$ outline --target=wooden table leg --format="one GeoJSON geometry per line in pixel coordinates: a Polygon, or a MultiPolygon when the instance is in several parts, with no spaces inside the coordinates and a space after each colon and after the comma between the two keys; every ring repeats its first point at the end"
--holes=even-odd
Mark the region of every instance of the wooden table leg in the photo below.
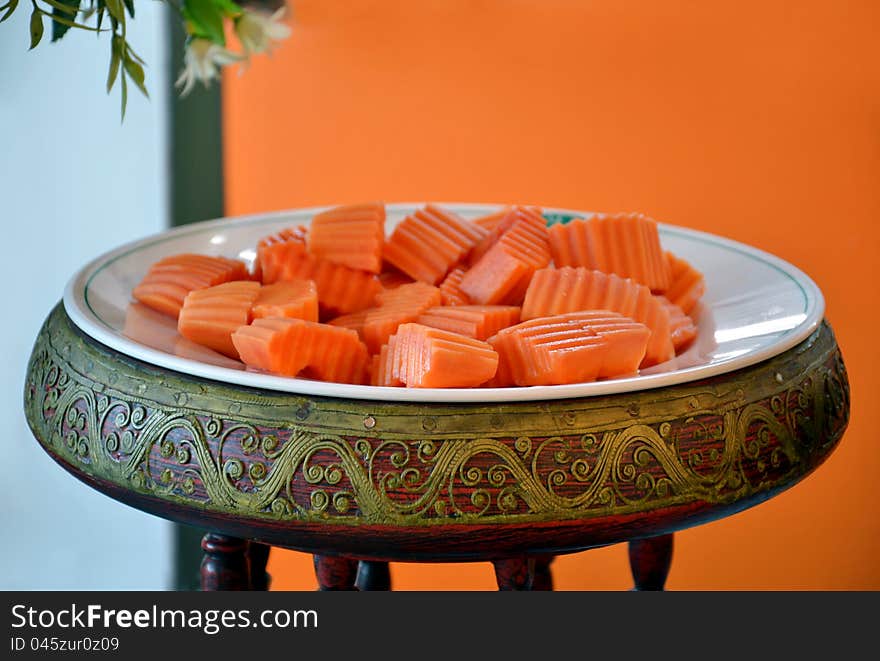
{"type": "Polygon", "coordinates": [[[250,581],[251,589],[261,591],[268,591],[271,580],[270,575],[266,572],[266,568],[272,546],[259,542],[251,541],[248,550],[248,554],[250,573],[250,581]]]}
{"type": "Polygon", "coordinates": [[[356,585],[359,591],[386,591],[391,590],[391,584],[389,563],[385,562],[371,561],[360,561],[357,574],[356,585]]]}
{"type": "Polygon", "coordinates": [[[358,561],[348,558],[314,555],[314,562],[315,571],[319,590],[323,591],[340,590],[358,590],[355,584],[358,571],[358,561]]]}
{"type": "Polygon", "coordinates": [[[535,558],[515,558],[511,559],[493,561],[499,591],[527,591],[533,589],[535,562],[535,558]]]}
{"type": "Polygon", "coordinates": [[[250,588],[248,559],[247,554],[249,541],[242,539],[208,532],[203,538],[201,544],[204,554],[201,566],[201,590],[206,591],[227,591],[246,590],[250,588]]]}
{"type": "Polygon", "coordinates": [[[638,591],[663,591],[670,569],[673,550],[673,534],[659,536],[636,540],[629,542],[629,559],[635,585],[634,589],[638,591]]]}
{"type": "Polygon", "coordinates": [[[553,579],[550,565],[556,556],[551,555],[543,555],[539,556],[535,556],[535,564],[532,590],[537,591],[553,591],[553,579]]]}

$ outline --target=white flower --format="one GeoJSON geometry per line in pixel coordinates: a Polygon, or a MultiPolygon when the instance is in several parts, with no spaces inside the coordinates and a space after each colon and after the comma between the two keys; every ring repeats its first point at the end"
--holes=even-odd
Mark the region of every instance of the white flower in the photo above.
{"type": "Polygon", "coordinates": [[[286,39],[291,33],[290,27],[281,21],[286,9],[282,7],[271,15],[263,10],[245,8],[242,14],[235,22],[235,31],[245,51],[248,55],[271,51],[272,42],[286,39]]]}
{"type": "Polygon", "coordinates": [[[193,38],[188,42],[184,57],[184,68],[176,82],[176,87],[182,87],[181,95],[185,96],[189,93],[196,82],[200,81],[207,86],[209,82],[218,77],[220,67],[244,59],[241,55],[236,54],[217,44],[202,38],[193,38]]]}

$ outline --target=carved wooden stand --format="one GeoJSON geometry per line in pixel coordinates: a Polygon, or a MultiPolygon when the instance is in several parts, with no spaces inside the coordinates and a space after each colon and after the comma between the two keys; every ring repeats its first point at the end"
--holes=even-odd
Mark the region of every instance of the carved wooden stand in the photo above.
{"type": "Polygon", "coordinates": [[[203,585],[205,589],[266,589],[269,583],[265,570],[270,545],[313,553],[320,589],[390,590],[388,562],[491,561],[501,590],[552,590],[552,556],[628,541],[636,590],[662,590],[670,567],[673,532],[742,511],[794,485],[819,466],[835,448],[848,423],[850,398],[845,366],[830,327],[825,323],[798,346],[756,365],[701,381],[644,391],[578,399],[474,404],[434,404],[348,400],[258,390],[205,380],[149,365],[111,350],[79,332],[59,305],[50,315],[35,342],[25,385],[25,413],[33,434],[49,456],[87,485],[140,510],[212,531],[204,540],[203,585]]]}

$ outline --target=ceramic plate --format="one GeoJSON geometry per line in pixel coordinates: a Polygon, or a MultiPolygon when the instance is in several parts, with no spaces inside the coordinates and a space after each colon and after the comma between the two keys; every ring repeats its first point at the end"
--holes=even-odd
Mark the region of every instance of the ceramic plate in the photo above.
{"type": "MultiPolygon", "coordinates": [[[[273,214],[216,220],[187,226],[124,245],[91,261],[70,280],[64,294],[64,305],[73,322],[88,335],[115,350],[154,365],[223,382],[295,393],[346,398],[424,402],[477,402],[557,399],[636,391],[683,383],[733,371],[772,357],[792,347],[810,335],[823,318],[824,300],[816,284],[797,268],[760,250],[717,236],[668,225],[659,227],[663,247],[686,259],[706,275],[706,293],[695,313],[700,335],[694,345],[673,360],[643,371],[639,376],[579,384],[517,388],[416,389],[361,386],[273,376],[244,369],[241,364],[180,337],[175,321],[132,301],[130,294],[152,263],[168,255],[189,252],[236,257],[251,263],[255,256],[254,248],[259,238],[291,225],[305,223],[323,207],[273,214]]],[[[469,219],[498,209],[497,205],[442,204],[469,219]]],[[[387,205],[389,229],[421,204],[387,205]]],[[[544,213],[550,223],[591,215],[585,211],[549,210],[544,213]]]]}

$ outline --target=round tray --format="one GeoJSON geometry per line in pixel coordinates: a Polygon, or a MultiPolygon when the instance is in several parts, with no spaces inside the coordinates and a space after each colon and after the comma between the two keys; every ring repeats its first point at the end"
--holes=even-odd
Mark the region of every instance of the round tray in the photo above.
{"type": "Polygon", "coordinates": [[[845,367],[831,329],[824,323],[794,347],[766,361],[708,378],[652,390],[543,401],[463,403],[409,402],[320,397],[213,381],[147,363],[100,343],[77,328],[60,304],[52,311],[37,338],[25,383],[25,412],[34,436],[59,464],[92,487],[142,510],[225,534],[315,553],[387,560],[460,560],[504,558],[526,553],[559,553],[669,532],[717,518],[761,502],[802,479],[829,455],[845,430],[849,415],[849,390],[845,367]]]}
{"type": "MultiPolygon", "coordinates": [[[[695,315],[700,335],[692,347],[674,359],[641,372],[640,376],[579,384],[517,388],[426,389],[391,388],[321,382],[306,379],[281,377],[244,370],[242,364],[181,338],[173,320],[131,301],[131,291],[153,262],[172,254],[190,252],[238,257],[252,262],[257,240],[284,227],[307,223],[319,208],[265,215],[226,219],[189,226],[127,244],[94,260],[73,276],[65,292],[64,305],[72,320],[83,332],[119,352],[157,366],[226,383],[301,394],[386,401],[443,402],[484,402],[541,401],[640,391],[684,383],[742,369],[790,349],[816,330],[825,312],[822,294],[810,278],[789,263],[749,246],[709,234],[661,224],[660,238],[665,248],[686,259],[705,274],[707,291],[695,315]]],[[[443,204],[468,219],[496,210],[498,205],[443,204]]],[[[389,229],[420,205],[413,204],[387,205],[389,229]]],[[[591,213],[557,209],[544,212],[549,222],[565,222],[591,213]]]]}

